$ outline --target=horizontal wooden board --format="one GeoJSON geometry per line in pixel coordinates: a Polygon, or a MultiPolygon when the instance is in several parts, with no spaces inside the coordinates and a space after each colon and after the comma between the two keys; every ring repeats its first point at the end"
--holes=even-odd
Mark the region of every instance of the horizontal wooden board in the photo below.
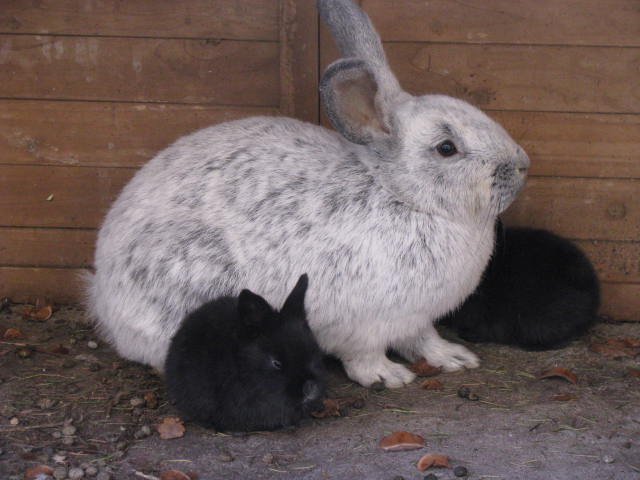
{"type": "Polygon", "coordinates": [[[640,46],[640,9],[637,0],[538,0],[534,3],[529,0],[486,0],[471,2],[456,2],[449,0],[406,0],[390,2],[386,0],[362,0],[361,4],[368,13],[385,41],[408,41],[486,43],[537,44],[611,45],[640,46]]]}
{"type": "MultiPolygon", "coordinates": [[[[596,113],[640,113],[640,84],[634,80],[637,76],[637,67],[640,62],[640,48],[573,47],[549,46],[432,44],[412,43],[386,43],[385,48],[391,67],[406,90],[414,94],[441,93],[462,98],[482,108],[497,110],[511,110],[596,113]]],[[[321,43],[321,56],[323,68],[338,56],[333,42],[326,39],[321,43]]]]}
{"type": "Polygon", "coordinates": [[[0,163],[52,165],[107,166],[139,166],[145,163],[159,151],[181,136],[207,126],[222,122],[255,115],[276,115],[277,109],[262,107],[222,107],[194,105],[148,104],[131,104],[121,103],[0,100],[0,163]]]}
{"type": "Polygon", "coordinates": [[[636,241],[640,240],[640,180],[622,180],[571,178],[531,177],[518,198],[507,211],[504,216],[508,224],[545,228],[569,238],[581,239],[636,241]]]}
{"type": "Polygon", "coordinates": [[[33,303],[38,298],[46,298],[58,304],[75,304],[82,303],[84,299],[82,275],[87,270],[79,269],[53,268],[28,268],[0,267],[0,296],[9,298],[16,303],[33,303]]]}
{"type": "MultiPolygon", "coordinates": [[[[50,267],[61,267],[82,268],[92,266],[97,230],[44,228],[20,228],[0,227],[0,266],[50,267]]],[[[619,242],[588,240],[582,240],[576,242],[592,261],[598,273],[600,280],[604,282],[640,283],[640,242],[619,242]]]]}
{"type": "Polygon", "coordinates": [[[620,242],[589,240],[581,240],[575,242],[579,247],[589,258],[596,269],[599,279],[603,282],[636,283],[640,283],[640,239],[634,242],[620,242]]]}
{"type": "Polygon", "coordinates": [[[445,93],[460,97],[484,108],[511,110],[640,113],[640,84],[629,80],[637,76],[637,66],[640,62],[640,48],[623,48],[527,46],[495,45],[431,45],[410,43],[406,44],[386,44],[391,66],[407,90],[414,93],[445,93]]]}
{"type": "Polygon", "coordinates": [[[93,254],[97,234],[96,230],[68,229],[18,228],[0,227],[0,265],[7,266],[50,267],[90,267],[93,263],[93,254]]]}
{"type": "MultiPolygon", "coordinates": [[[[636,241],[640,238],[640,180],[531,177],[522,193],[507,213],[506,218],[511,223],[546,228],[569,238],[603,240],[636,241]]],[[[116,168],[95,168],[4,165],[0,167],[0,218],[3,226],[94,228],[98,226],[106,209],[136,169],[116,168]]]]}
{"type": "Polygon", "coordinates": [[[614,319],[625,320],[640,321],[640,284],[628,284],[604,283],[602,286],[602,300],[600,312],[604,315],[608,316],[614,319]]]}
{"type": "Polygon", "coordinates": [[[622,178],[640,178],[640,115],[559,113],[509,111],[491,111],[487,113],[505,127],[516,141],[526,150],[532,160],[531,175],[622,178]]]}
{"type": "MultiPolygon", "coordinates": [[[[60,304],[72,304],[82,302],[84,294],[82,285],[81,276],[86,270],[80,269],[30,268],[0,267],[0,295],[10,297],[15,303],[29,303],[40,297],[46,297],[60,304]]],[[[640,284],[612,283],[603,283],[602,288],[602,304],[601,313],[616,319],[640,321],[640,284]]]]}
{"type": "Polygon", "coordinates": [[[123,36],[140,37],[185,37],[272,40],[278,40],[278,20],[279,2],[275,0],[129,0],[125,1],[117,0],[40,0],[36,3],[22,0],[3,0],[0,12],[0,33],[16,33],[123,36]]]}
{"type": "MultiPolygon", "coordinates": [[[[254,115],[278,115],[277,109],[262,107],[224,107],[193,105],[151,104],[127,104],[119,103],[0,100],[0,163],[99,166],[139,166],[180,136],[216,123],[254,115]]],[[[532,159],[531,174],[536,175],[621,178],[640,178],[640,115],[609,115],[491,111],[490,115],[500,122],[525,149],[532,159]]]]}
{"type": "Polygon", "coordinates": [[[136,171],[135,169],[119,168],[46,167],[33,166],[0,166],[0,226],[60,227],[75,228],[96,228],[100,223],[107,210],[123,187],[136,171]]]}
{"type": "Polygon", "coordinates": [[[34,36],[28,35],[0,35],[0,98],[34,98],[113,101],[197,103],[235,105],[278,106],[280,101],[279,82],[279,45],[274,42],[257,42],[175,39],[34,36]]]}

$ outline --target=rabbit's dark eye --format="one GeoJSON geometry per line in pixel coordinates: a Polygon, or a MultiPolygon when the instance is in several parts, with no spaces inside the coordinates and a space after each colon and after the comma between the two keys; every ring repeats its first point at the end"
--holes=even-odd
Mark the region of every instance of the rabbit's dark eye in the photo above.
{"type": "Polygon", "coordinates": [[[272,359],[271,363],[272,367],[278,370],[280,370],[282,367],[282,365],[280,361],[276,359],[272,359]]]}
{"type": "Polygon", "coordinates": [[[448,157],[453,155],[458,152],[454,144],[454,143],[449,140],[446,140],[442,142],[436,147],[439,154],[445,157],[448,157]]]}

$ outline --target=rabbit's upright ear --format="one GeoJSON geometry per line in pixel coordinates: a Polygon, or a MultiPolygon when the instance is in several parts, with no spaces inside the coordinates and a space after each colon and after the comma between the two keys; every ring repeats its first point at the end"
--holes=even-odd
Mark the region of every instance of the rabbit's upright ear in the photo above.
{"type": "Polygon", "coordinates": [[[323,101],[329,117],[335,128],[350,141],[361,144],[365,144],[388,135],[391,131],[391,113],[395,102],[402,96],[408,96],[401,88],[395,76],[389,68],[380,38],[366,13],[352,0],[318,0],[318,8],[321,17],[330,29],[343,58],[330,65],[322,77],[320,88],[323,101]]]}
{"type": "Polygon", "coordinates": [[[366,144],[389,135],[388,112],[383,112],[388,102],[376,102],[379,95],[379,87],[374,74],[364,61],[357,59],[343,59],[335,62],[328,67],[321,80],[320,91],[325,108],[332,125],[347,139],[357,144],[366,144]]]}
{"type": "Polygon", "coordinates": [[[281,310],[282,317],[285,319],[305,319],[305,308],[304,304],[305,296],[308,284],[308,276],[304,274],[299,277],[299,279],[295,286],[285,301],[281,310]]]}
{"type": "Polygon", "coordinates": [[[249,290],[242,290],[238,298],[238,313],[240,321],[243,327],[250,329],[254,329],[258,330],[263,327],[265,322],[266,322],[273,311],[271,307],[265,299],[249,290]]]}

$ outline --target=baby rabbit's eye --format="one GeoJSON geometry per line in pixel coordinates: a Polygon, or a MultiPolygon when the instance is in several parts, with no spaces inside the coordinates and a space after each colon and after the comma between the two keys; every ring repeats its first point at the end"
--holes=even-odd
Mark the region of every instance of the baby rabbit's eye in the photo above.
{"type": "Polygon", "coordinates": [[[282,367],[282,365],[280,361],[276,359],[272,359],[271,363],[272,367],[278,370],[280,370],[282,367]]]}
{"type": "Polygon", "coordinates": [[[436,148],[439,154],[445,157],[448,157],[453,155],[458,152],[457,151],[456,147],[453,142],[449,140],[444,140],[446,141],[441,142],[436,148]]]}

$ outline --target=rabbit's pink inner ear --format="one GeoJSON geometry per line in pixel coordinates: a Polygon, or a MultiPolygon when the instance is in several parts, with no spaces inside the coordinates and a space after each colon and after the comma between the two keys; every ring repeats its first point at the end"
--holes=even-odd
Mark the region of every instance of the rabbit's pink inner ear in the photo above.
{"type": "Polygon", "coordinates": [[[337,61],[328,68],[323,77],[321,87],[321,92],[327,113],[333,125],[341,134],[354,143],[367,144],[379,137],[388,135],[389,131],[384,124],[381,113],[376,105],[376,97],[378,93],[378,86],[374,76],[362,61],[347,59],[337,61]]]}
{"type": "Polygon", "coordinates": [[[361,126],[366,129],[376,130],[387,133],[389,131],[381,124],[375,105],[375,96],[377,92],[377,87],[370,74],[365,71],[361,71],[354,78],[348,79],[342,82],[338,82],[335,88],[336,95],[340,100],[340,107],[343,116],[347,117],[350,123],[361,126]]]}

